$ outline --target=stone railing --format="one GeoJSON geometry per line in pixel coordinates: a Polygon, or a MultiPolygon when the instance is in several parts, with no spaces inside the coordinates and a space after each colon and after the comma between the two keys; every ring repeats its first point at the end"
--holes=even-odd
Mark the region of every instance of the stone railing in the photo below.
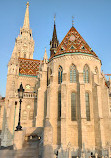
{"type": "Polygon", "coordinates": [[[24,94],[23,98],[37,98],[37,93],[33,92],[24,92],[24,94]]]}

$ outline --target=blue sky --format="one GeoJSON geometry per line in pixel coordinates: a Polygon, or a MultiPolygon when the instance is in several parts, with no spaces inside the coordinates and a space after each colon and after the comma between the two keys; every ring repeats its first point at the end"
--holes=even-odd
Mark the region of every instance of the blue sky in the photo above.
{"type": "MultiPolygon", "coordinates": [[[[111,0],[40,0],[29,0],[30,8],[29,6],[30,22],[30,26],[32,30],[35,43],[35,47],[34,56],[35,59],[42,59],[44,54],[45,48],[46,46],[48,56],[49,58],[50,50],[49,52],[50,47],[49,44],[52,37],[53,29],[54,18],[54,14],[56,14],[56,23],[57,35],[60,43],[64,37],[71,27],[72,25],[72,16],[74,16],[74,26],[89,45],[96,53],[102,61],[102,69],[104,73],[111,73],[111,0]]],[[[0,0],[0,58],[0,95],[5,96],[6,87],[7,73],[7,65],[12,53],[14,46],[15,42],[15,38],[18,36],[20,28],[23,24],[26,7],[26,0],[0,0]]]]}

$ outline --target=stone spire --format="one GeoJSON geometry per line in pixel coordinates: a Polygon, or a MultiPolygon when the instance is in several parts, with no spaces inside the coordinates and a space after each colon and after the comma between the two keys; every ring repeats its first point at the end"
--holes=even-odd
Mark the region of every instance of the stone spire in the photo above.
{"type": "Polygon", "coordinates": [[[26,9],[24,21],[23,28],[29,28],[30,27],[29,20],[29,2],[27,2],[26,7],[27,5],[26,9]]]}
{"type": "Polygon", "coordinates": [[[54,27],[52,40],[53,42],[57,42],[57,36],[56,29],[55,20],[55,16],[54,19],[54,27]]]}
{"type": "Polygon", "coordinates": [[[54,27],[53,32],[52,41],[50,41],[50,56],[51,56],[55,53],[57,46],[58,48],[59,42],[57,38],[56,28],[55,21],[55,15],[54,17],[54,27]]]}
{"type": "Polygon", "coordinates": [[[24,19],[24,23],[22,28],[20,28],[20,33],[18,37],[16,39],[16,47],[17,55],[20,59],[21,58],[33,59],[34,46],[34,42],[32,34],[32,30],[30,29],[29,14],[29,2],[27,2],[26,6],[26,10],[24,19]]]}
{"type": "Polygon", "coordinates": [[[46,48],[45,49],[44,58],[43,59],[44,63],[47,63],[48,59],[47,55],[46,48]]]}

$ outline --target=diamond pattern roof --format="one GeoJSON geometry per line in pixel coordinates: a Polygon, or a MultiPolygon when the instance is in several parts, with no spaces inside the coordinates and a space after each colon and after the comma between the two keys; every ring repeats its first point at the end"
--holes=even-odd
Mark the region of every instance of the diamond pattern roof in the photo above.
{"type": "Polygon", "coordinates": [[[27,59],[23,58],[19,58],[19,73],[23,75],[26,75],[37,76],[38,70],[39,70],[40,60],[27,59]]]}
{"type": "Polygon", "coordinates": [[[93,55],[93,56],[98,57],[95,53],[89,46],[78,32],[74,27],[71,27],[71,28],[64,38],[60,44],[57,48],[55,54],[52,56],[51,57],[51,58],[55,56],[60,55],[66,53],[74,53],[79,52],[81,53],[93,55]]]}

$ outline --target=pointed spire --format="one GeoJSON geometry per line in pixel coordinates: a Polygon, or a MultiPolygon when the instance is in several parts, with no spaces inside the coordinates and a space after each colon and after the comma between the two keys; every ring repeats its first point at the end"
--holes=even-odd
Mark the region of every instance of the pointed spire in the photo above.
{"type": "Polygon", "coordinates": [[[56,13],[54,16],[54,26],[55,24],[56,13]]]}
{"type": "Polygon", "coordinates": [[[53,41],[57,40],[57,36],[56,29],[55,20],[56,16],[54,16],[54,27],[52,40],[53,41]]]}
{"type": "Polygon", "coordinates": [[[26,9],[24,21],[23,27],[27,28],[31,27],[28,25],[30,25],[29,22],[29,2],[27,2],[26,7],[27,5],[26,9]]]}
{"type": "Polygon", "coordinates": [[[50,55],[51,57],[53,53],[54,54],[55,49],[58,47],[59,43],[59,42],[57,38],[56,28],[55,21],[55,15],[54,18],[54,27],[53,32],[52,41],[50,41],[50,55]]]}
{"type": "Polygon", "coordinates": [[[44,63],[47,63],[48,59],[46,49],[45,47],[44,59],[43,57],[44,63]]]}

